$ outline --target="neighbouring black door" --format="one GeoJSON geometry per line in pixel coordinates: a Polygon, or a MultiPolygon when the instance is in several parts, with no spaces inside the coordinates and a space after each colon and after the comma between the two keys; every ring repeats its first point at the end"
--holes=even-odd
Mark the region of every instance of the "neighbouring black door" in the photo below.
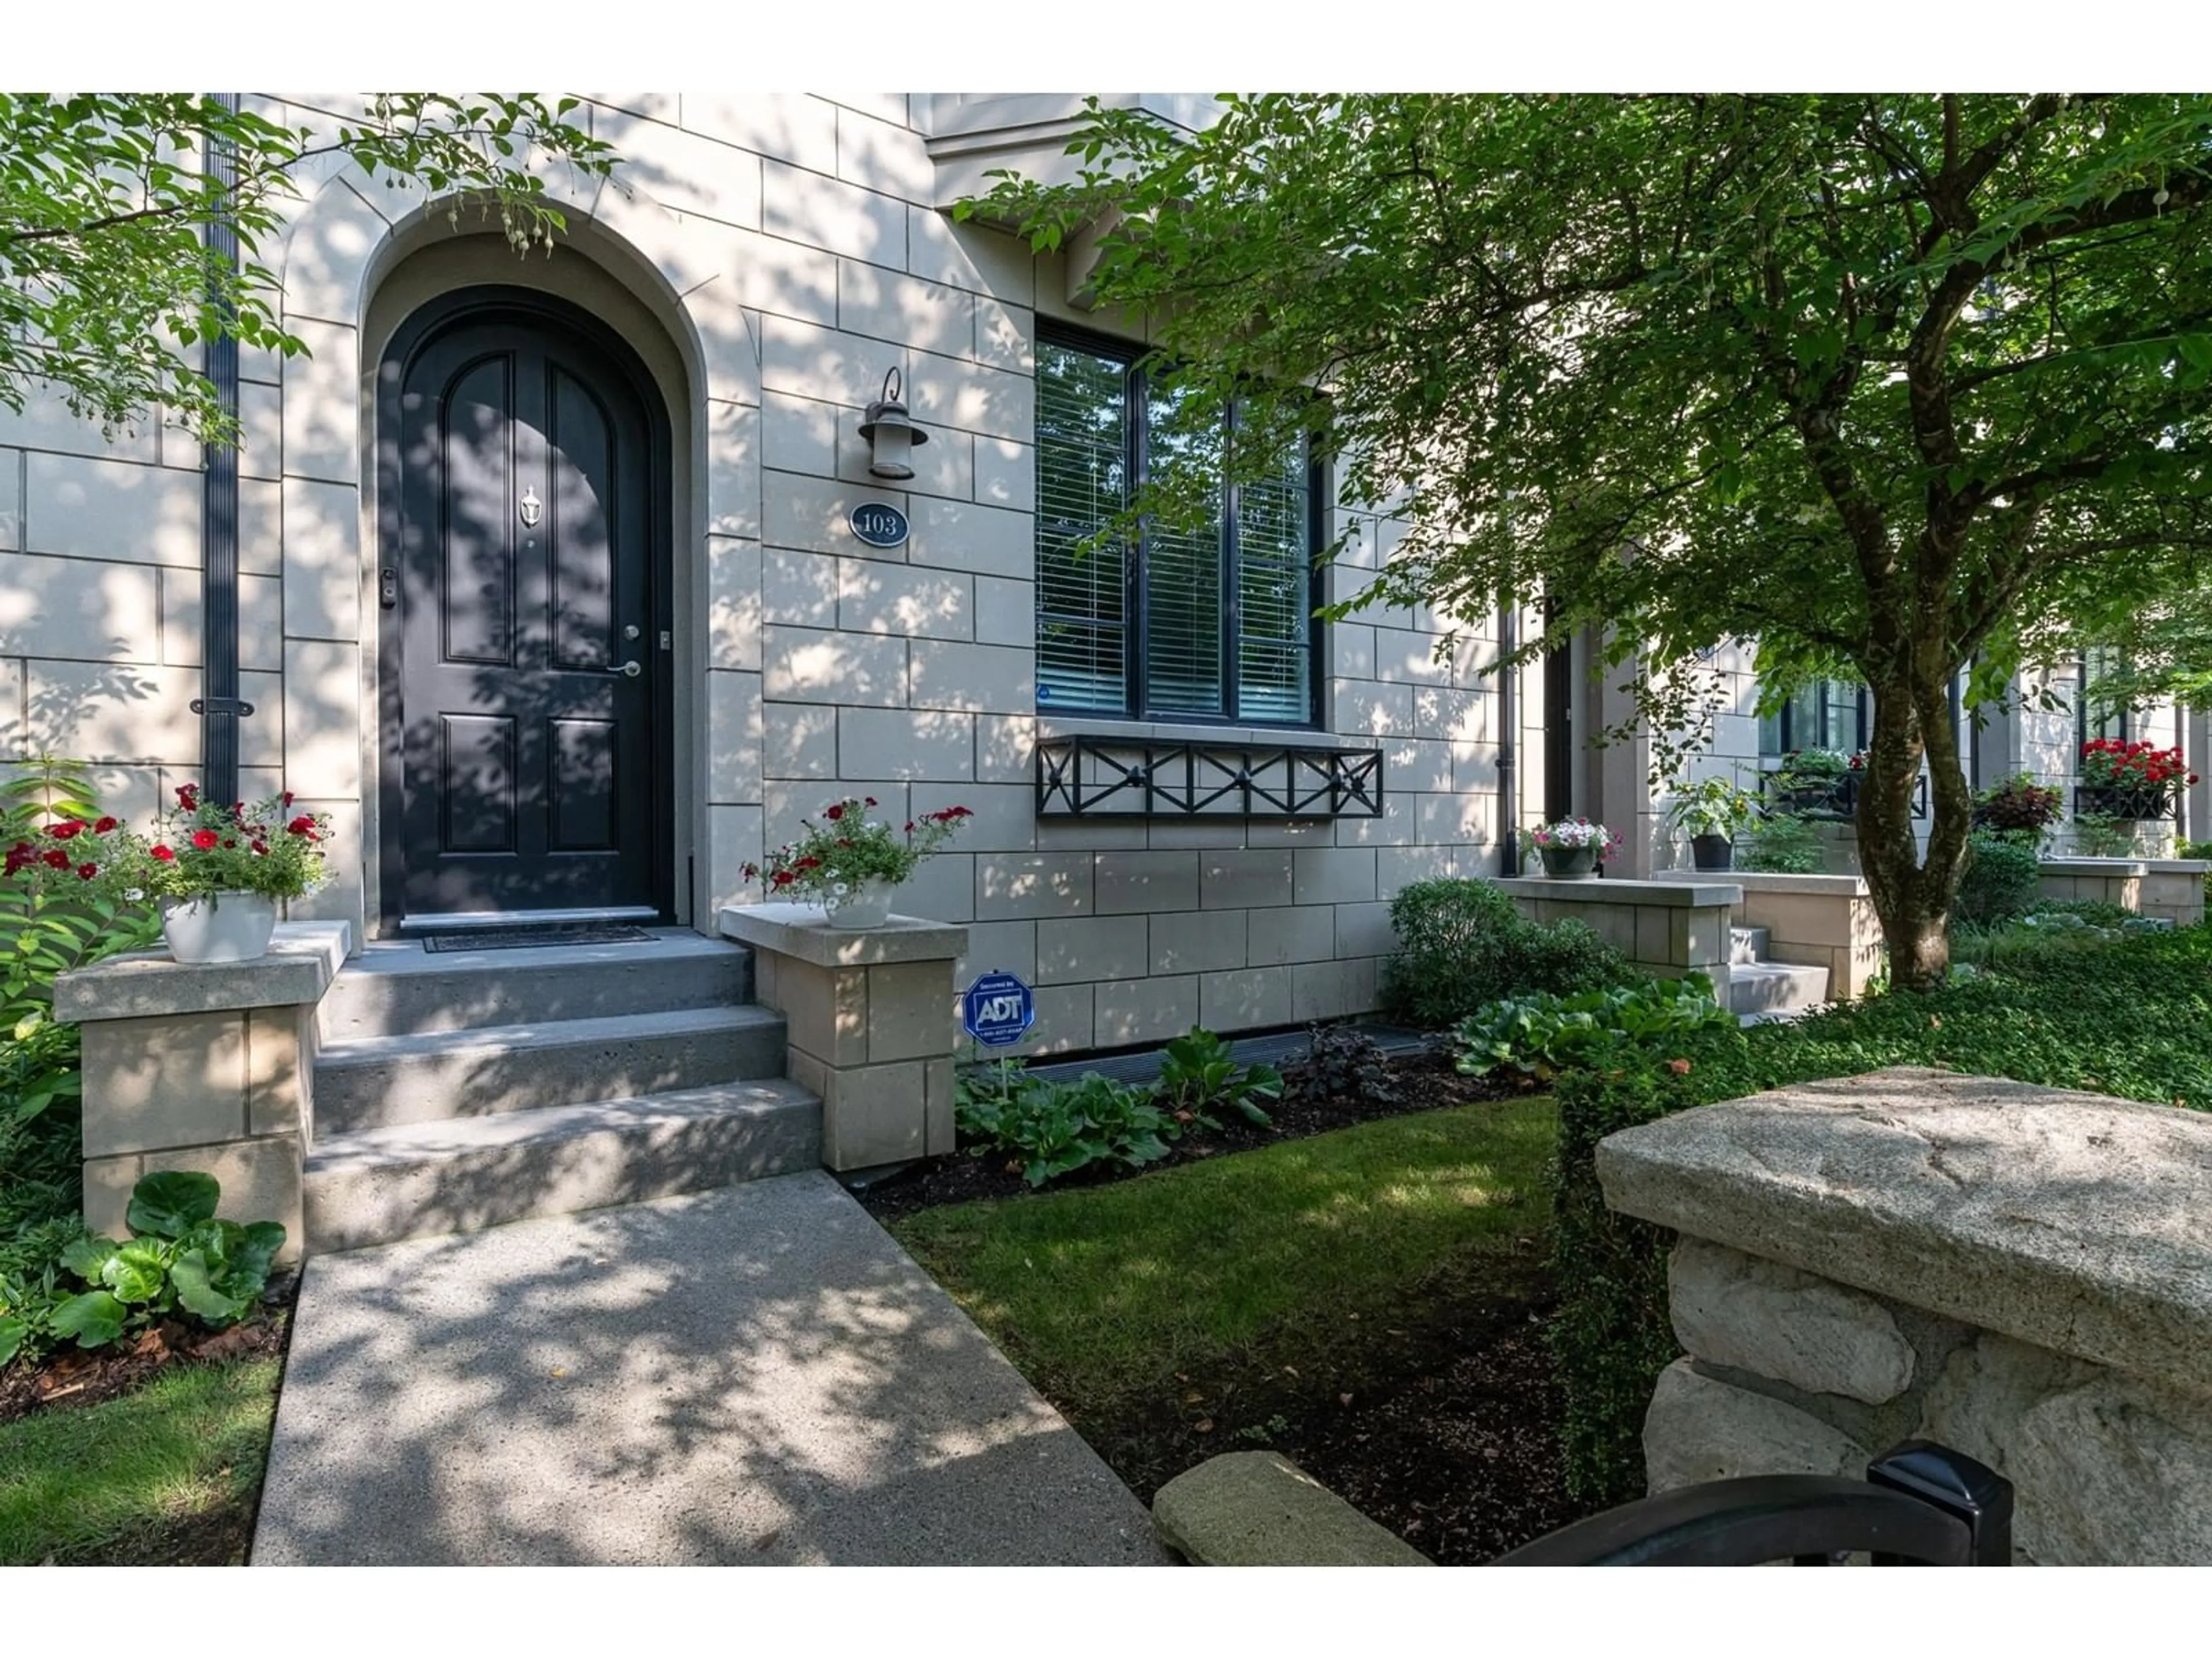
{"type": "Polygon", "coordinates": [[[402,927],[535,912],[668,915],[666,570],[665,422],[654,420],[641,371],[618,342],[546,301],[462,298],[403,329],[382,368],[380,440],[385,920],[402,927]]]}

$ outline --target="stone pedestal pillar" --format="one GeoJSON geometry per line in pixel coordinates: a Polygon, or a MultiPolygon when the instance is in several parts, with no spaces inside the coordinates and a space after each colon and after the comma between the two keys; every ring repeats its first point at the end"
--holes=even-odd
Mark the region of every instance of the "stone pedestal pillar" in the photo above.
{"type": "MultiPolygon", "coordinates": [[[[1860,998],[1886,963],[1884,940],[1868,886],[1863,877],[1845,874],[1796,874],[1729,872],[1724,879],[1740,889],[1743,896],[1733,913],[1735,926],[1769,930],[1765,957],[1770,962],[1827,969],[1829,999],[1842,1002],[1860,998]]],[[[1701,872],[1663,872],[1660,878],[1694,885],[1709,883],[1716,878],[1701,872]]]]}
{"type": "Polygon", "coordinates": [[[1731,914],[1744,895],[1732,876],[1717,880],[1563,879],[1540,876],[1501,879],[1496,884],[1529,920],[1547,923],[1570,918],[1583,922],[1638,966],[1660,976],[1678,978],[1692,971],[1706,974],[1723,1007],[1729,1005],[1731,914]]]}
{"type": "Polygon", "coordinates": [[[811,906],[774,903],[724,908],[720,930],[755,952],[757,999],[787,1020],[787,1075],[823,1098],[823,1161],[830,1170],[854,1170],[950,1152],[954,1147],[952,1069],[960,1030],[955,1014],[953,964],[966,951],[966,928],[895,915],[879,929],[835,928],[811,906]]]}
{"type": "Polygon", "coordinates": [[[190,1170],[214,1176],[222,1185],[220,1215],[238,1221],[276,1220],[288,1230],[283,1260],[297,1260],[305,1242],[301,1203],[303,1161],[312,1138],[312,1083],[317,1006],[347,954],[351,930],[342,921],[282,924],[262,961],[230,964],[179,964],[160,952],[130,953],[62,975],[55,981],[54,1017],[80,1025],[82,1048],[83,1220],[94,1232],[123,1238],[131,1189],[143,1175],[190,1170]]]}
{"type": "Polygon", "coordinates": [[[1989,1464],[2016,1486],[2015,1546],[2024,1563],[2085,1565],[2212,1564],[2212,1241],[2197,1221],[2212,1204],[2212,1114],[1948,1073],[1905,1068],[1820,1081],[1687,1111],[1607,1137],[1595,1164],[1609,1207],[1674,1231],[1668,1313],[1684,1355],[1659,1376],[1643,1432],[1652,1492],[1745,1474],[1858,1474],[1871,1454],[1905,1438],[1929,1438],[1989,1464]]]}

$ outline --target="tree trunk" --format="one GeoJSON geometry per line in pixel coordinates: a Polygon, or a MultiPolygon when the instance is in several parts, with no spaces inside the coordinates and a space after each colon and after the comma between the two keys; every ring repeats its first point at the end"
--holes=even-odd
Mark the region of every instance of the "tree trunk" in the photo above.
{"type": "Polygon", "coordinates": [[[1956,734],[1950,724],[1946,677],[1907,670],[1871,684],[1875,726],[1860,787],[1856,825],[1862,867],[1887,943],[1893,988],[1923,992],[1944,982],[1949,963],[1948,915],[1971,818],[1971,792],[1960,769],[1956,734]],[[1911,804],[1924,760],[1930,775],[1930,836],[1924,861],[1915,833],[1911,804]]]}

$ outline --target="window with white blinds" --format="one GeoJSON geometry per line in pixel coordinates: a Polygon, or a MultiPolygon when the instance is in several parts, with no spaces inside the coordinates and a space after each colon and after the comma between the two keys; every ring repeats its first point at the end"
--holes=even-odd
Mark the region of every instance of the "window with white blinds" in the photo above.
{"type": "Polygon", "coordinates": [[[1312,723],[1312,470],[1304,454],[1285,455],[1279,471],[1261,484],[1224,489],[1207,523],[1149,528],[1134,548],[1091,540],[1142,481],[1142,466],[1170,455],[1174,390],[1136,368],[1133,355],[1096,343],[1046,334],[1037,345],[1037,685],[1043,710],[1301,726],[1312,723]]]}

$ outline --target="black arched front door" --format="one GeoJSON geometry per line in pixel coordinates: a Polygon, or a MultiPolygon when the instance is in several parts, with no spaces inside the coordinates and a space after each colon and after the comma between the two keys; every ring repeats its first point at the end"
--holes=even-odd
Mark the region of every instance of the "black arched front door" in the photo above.
{"type": "Polygon", "coordinates": [[[667,437],[642,369],[623,343],[581,313],[540,297],[502,290],[448,297],[403,326],[380,369],[380,592],[383,736],[382,911],[387,928],[592,915],[665,918],[670,914],[667,437]]]}

